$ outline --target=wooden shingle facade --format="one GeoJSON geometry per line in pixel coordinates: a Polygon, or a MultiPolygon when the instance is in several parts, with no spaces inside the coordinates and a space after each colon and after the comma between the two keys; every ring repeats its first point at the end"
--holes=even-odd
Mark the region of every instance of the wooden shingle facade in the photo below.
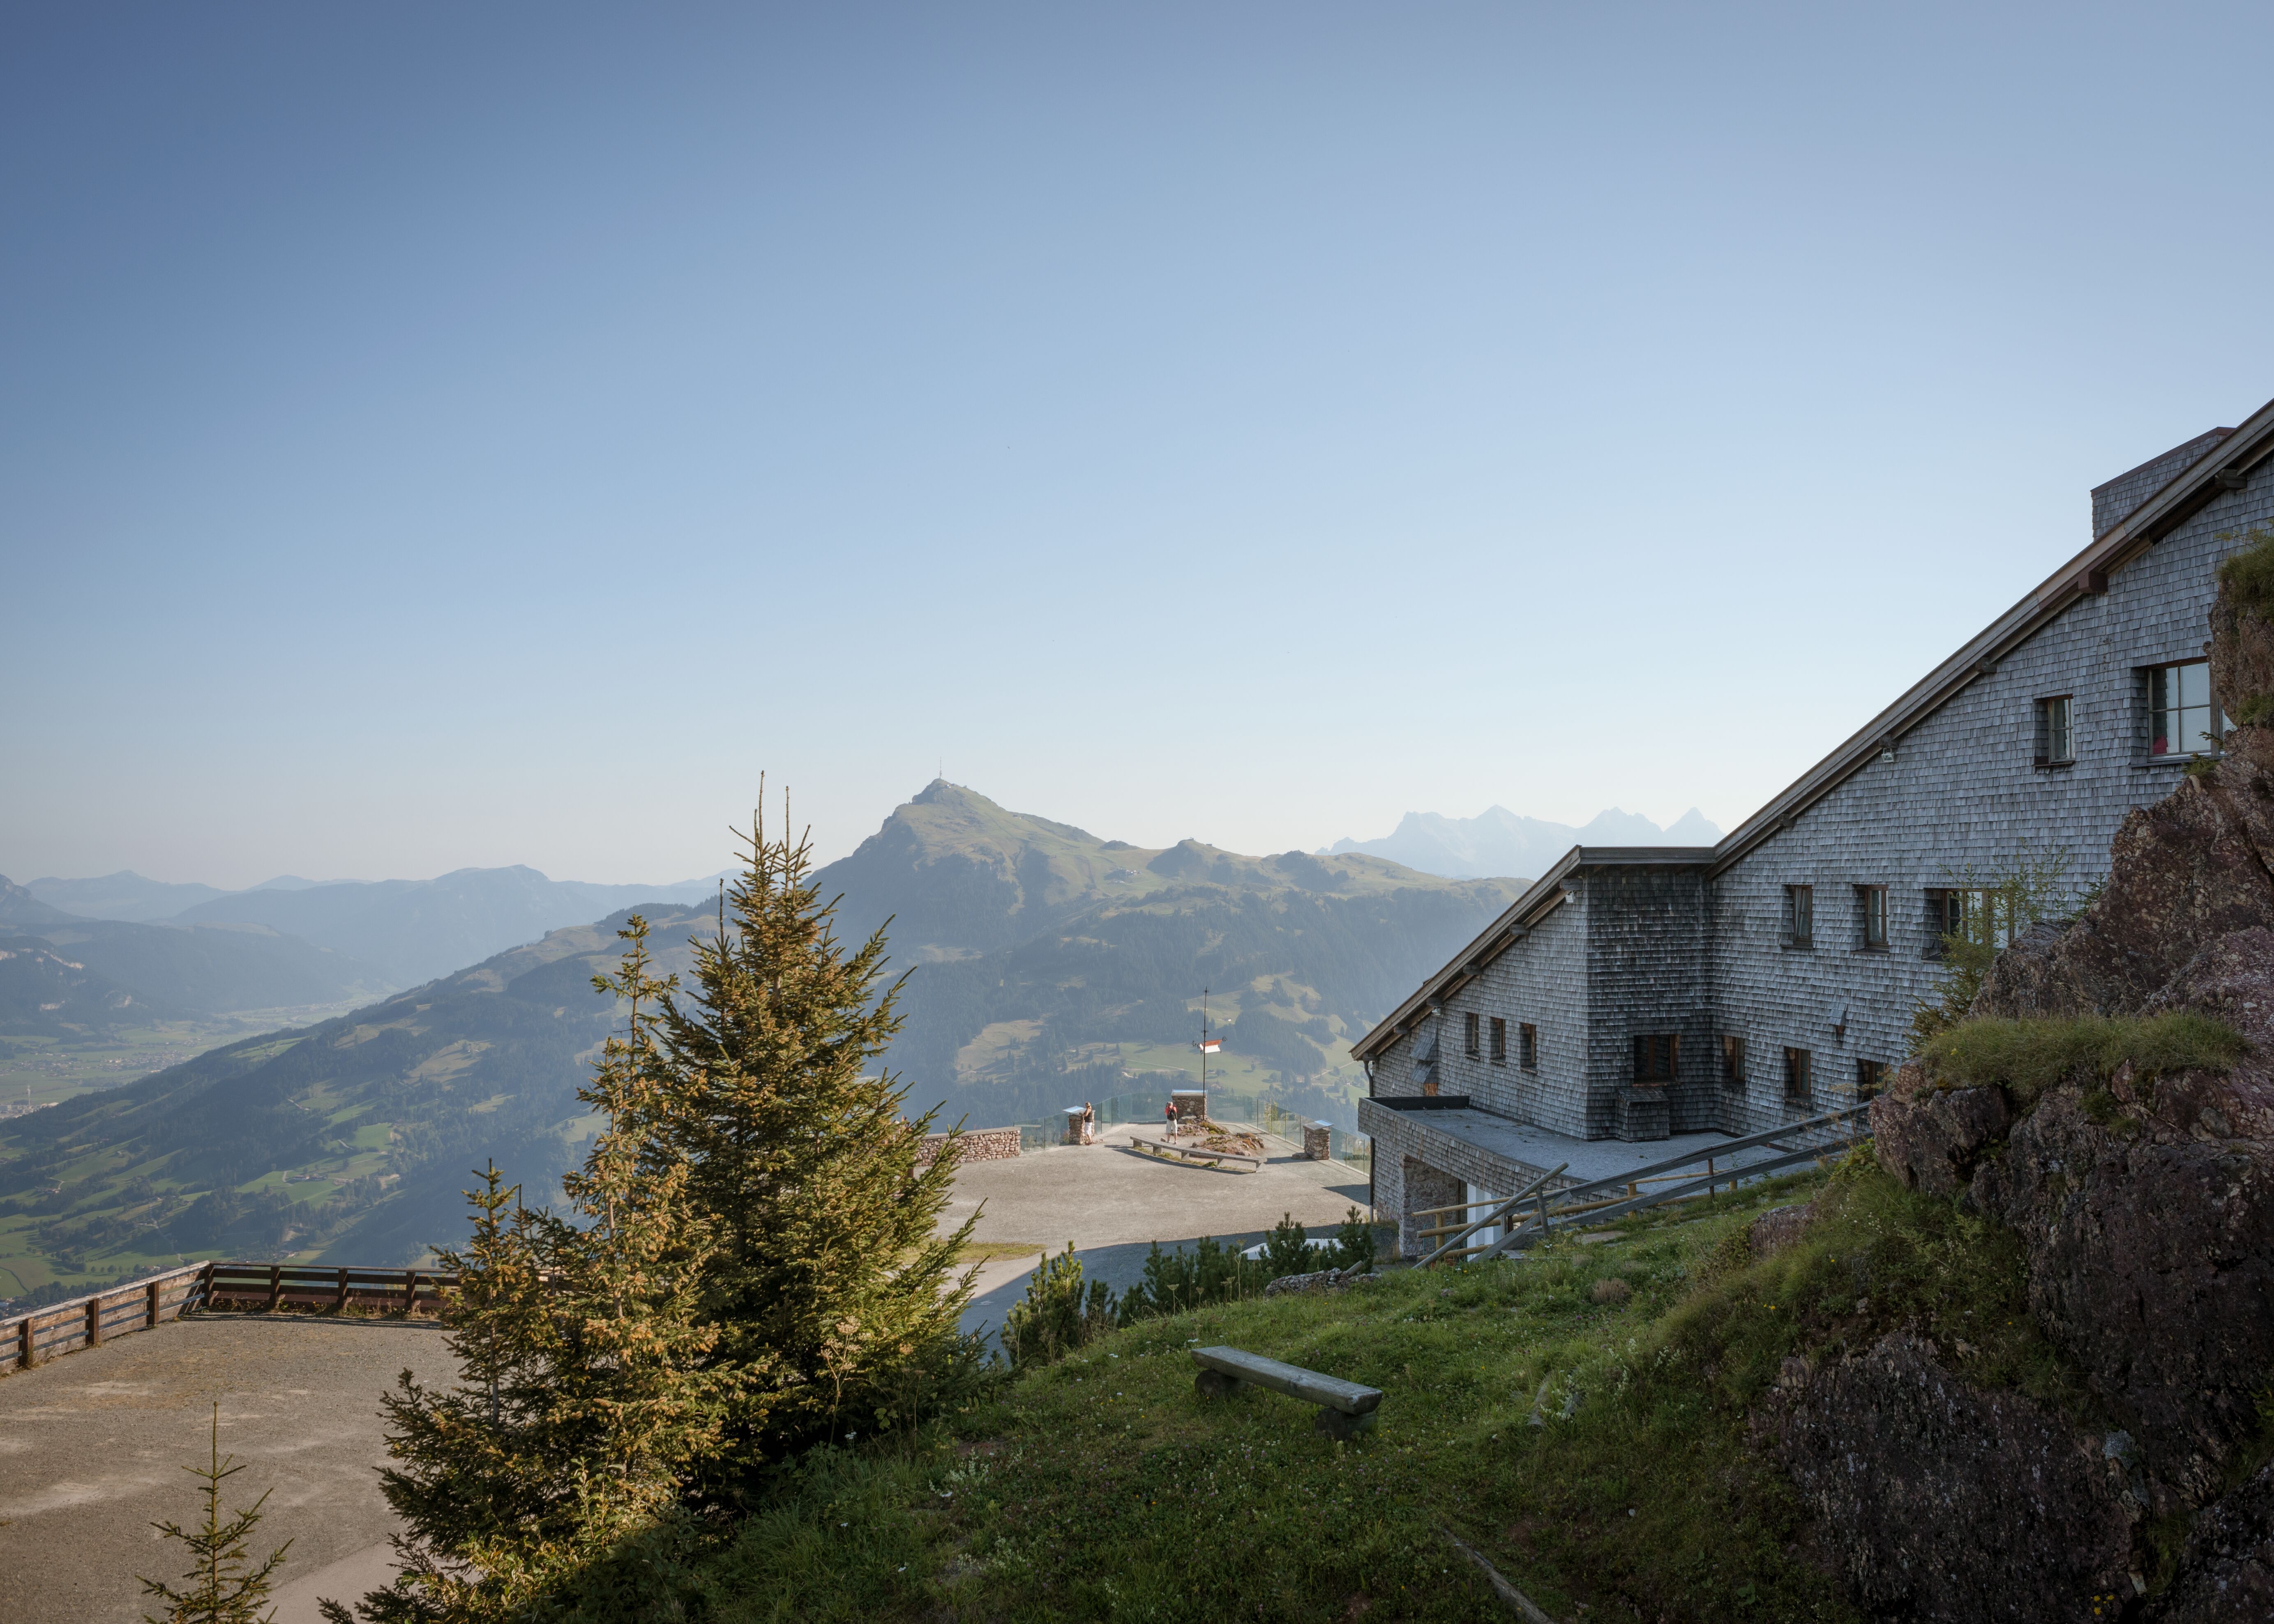
{"type": "Polygon", "coordinates": [[[1850,1101],[1906,1056],[1912,1011],[1939,978],[1941,936],[1987,877],[2056,861],[2080,889],[2105,874],[2110,841],[2126,814],[2168,793],[2188,763],[2215,750],[2223,724],[2205,664],[2217,565],[2257,526],[2274,524],[2274,403],[2236,427],[2203,434],[2095,490],[2093,543],[1714,846],[1575,849],[1353,1048],[1371,1079],[1359,1125],[1374,1139],[1375,1207],[1386,1215],[1437,1204],[1453,1182],[1495,1193],[1517,1187],[1527,1168],[1481,1150],[1476,1138],[1431,1126],[1460,1116],[1381,1103],[1465,1095],[1474,1111],[1582,1139],[1646,1139],[1704,1131],[1750,1134],[1850,1101]]]}

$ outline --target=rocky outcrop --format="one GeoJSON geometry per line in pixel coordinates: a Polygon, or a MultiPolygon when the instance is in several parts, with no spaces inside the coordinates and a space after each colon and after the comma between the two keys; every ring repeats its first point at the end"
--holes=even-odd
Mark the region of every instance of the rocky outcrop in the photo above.
{"type": "MultiPolygon", "coordinates": [[[[2225,1492],[2263,1441],[2259,1400],[2274,1369],[2274,726],[2230,732],[2223,757],[2121,825],[2105,890],[2072,924],[2035,927],[1998,957],[1971,1011],[1976,1017],[2150,1016],[2187,1011],[2221,1021],[2246,1040],[2246,1052],[2225,1070],[2082,1071],[2044,1090],[1945,1089],[1915,1064],[1871,1105],[1877,1158],[1897,1178],[2010,1226],[2023,1244],[2029,1304],[2041,1329],[2081,1374],[2094,1406],[2112,1420],[2097,1478],[2084,1436],[2014,1397],[1974,1390],[1935,1363],[1931,1346],[1891,1336],[1859,1360],[1817,1372],[1803,1385],[1783,1436],[1790,1466],[1842,1548],[1859,1599],[1886,1616],[2007,1617],[2016,1574],[2041,1575],[2045,1596],[2110,1593],[2134,1605],[2115,1557],[2133,1538],[2120,1526],[2147,1515],[2195,1514],[2174,1575],[2145,1612],[2160,1624],[2274,1619],[2274,1467],[2225,1492]],[[1848,1481],[1878,1479],[1868,1518],[1848,1481]],[[2007,1504],[2028,1507],[2014,1539],[2006,1539],[2007,1504]]],[[[2220,693],[2274,695],[2274,628],[2222,589],[2212,654],[2220,693]]]]}
{"type": "Polygon", "coordinates": [[[1931,1342],[1901,1332],[1884,1337],[1862,1356],[1835,1362],[1797,1380],[1773,1424],[1775,1452],[1811,1507],[1854,1598],[1877,1618],[1926,1620],[2038,1620],[2054,1598],[2129,1597],[2130,1520],[2097,1447],[2020,1395],[1976,1388],[1944,1367],[1931,1342]]]}
{"type": "Polygon", "coordinates": [[[1901,1069],[1892,1087],[1871,1101],[1871,1119],[1879,1161],[1909,1186],[1929,1195],[1951,1196],[1968,1184],[1984,1151],[2002,1139],[2013,1118],[2002,1091],[1993,1086],[1946,1090],[1936,1086],[1916,1062],[1901,1069]]]}
{"type": "MultiPolygon", "coordinates": [[[[2138,1440],[2161,1510],[2200,1502],[2217,1487],[2234,1447],[2257,1431],[2256,1395],[2274,1366],[2274,1161],[2248,1142],[2177,1135],[2153,1120],[2115,1115],[2106,1126],[2089,1115],[2082,1089],[2072,1085],[2052,1092],[2009,1135],[2004,1154],[1981,1169],[1970,1192],[1976,1207],[2010,1223],[2027,1244],[2029,1302],[2045,1335],[2079,1367],[2098,1400],[2138,1440]]],[[[2136,1103],[2140,1081],[2120,1077],[2110,1100],[2117,1112],[2136,1103]]]]}
{"type": "Polygon", "coordinates": [[[2262,1624],[2274,1617],[2274,1467],[2269,1467],[2243,1486],[2203,1510],[2194,1521],[2180,1557],[2176,1578],[2146,1613],[2150,1624],[2262,1624]]]}

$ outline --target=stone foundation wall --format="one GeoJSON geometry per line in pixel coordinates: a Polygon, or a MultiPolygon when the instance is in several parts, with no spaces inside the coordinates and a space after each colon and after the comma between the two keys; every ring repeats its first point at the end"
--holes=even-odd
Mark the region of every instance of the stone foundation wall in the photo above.
{"type": "MultiPolygon", "coordinates": [[[[1020,1132],[1016,1126],[986,1130],[968,1131],[960,1136],[957,1154],[961,1163],[1016,1158],[1020,1153],[1020,1132]]],[[[929,1166],[937,1156],[949,1138],[946,1134],[927,1135],[918,1151],[918,1166],[929,1166]]]]}

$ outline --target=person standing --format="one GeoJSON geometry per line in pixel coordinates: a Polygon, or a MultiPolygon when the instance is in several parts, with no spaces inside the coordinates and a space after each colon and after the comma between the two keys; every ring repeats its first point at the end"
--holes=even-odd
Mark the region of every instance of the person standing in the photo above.
{"type": "Polygon", "coordinates": [[[1165,1109],[1165,1119],[1168,1136],[1173,1139],[1176,1135],[1178,1124],[1178,1112],[1173,1096],[1169,1101],[1165,1109]]]}

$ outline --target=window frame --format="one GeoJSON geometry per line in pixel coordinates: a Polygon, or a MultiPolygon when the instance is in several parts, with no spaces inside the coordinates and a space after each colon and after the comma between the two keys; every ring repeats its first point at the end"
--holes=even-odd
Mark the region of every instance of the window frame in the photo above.
{"type": "Polygon", "coordinates": [[[1812,1105],[1814,1099],[1812,1075],[1812,1051],[1787,1044],[1783,1047],[1784,1079],[1784,1101],[1788,1104],[1812,1105]]]}
{"type": "Polygon", "coordinates": [[[1886,1087],[1889,1067],[1886,1062],[1858,1056],[1856,1061],[1856,1096],[1857,1103],[1867,1102],[1886,1087]]]}
{"type": "Polygon", "coordinates": [[[1633,1034],[1634,1063],[1632,1081],[1638,1086],[1667,1086],[1679,1080],[1680,1036],[1678,1033],[1633,1034]]]}
{"type": "Polygon", "coordinates": [[[1525,1072],[1537,1074],[1539,1068],[1539,1027],[1533,1023],[1518,1023],[1518,1068],[1525,1072]]]}
{"type": "Polygon", "coordinates": [[[1860,940],[1858,951],[1886,952],[1891,948],[1890,921],[1888,909],[1888,887],[1883,883],[1862,883],[1856,885],[1860,940]]]}
{"type": "Polygon", "coordinates": [[[2033,701],[2034,766],[2040,769],[2067,768],[2075,764],[2074,710],[2074,694],[2043,695],[2033,701]],[[2059,725],[2057,730],[2053,725],[2053,708],[2059,706],[2059,725]]]}
{"type": "Polygon", "coordinates": [[[1469,1058],[1479,1058],[1481,1055],[1481,1017],[1478,1011],[1464,1011],[1464,1056],[1469,1058]]]}
{"type": "Polygon", "coordinates": [[[1491,1065],[1505,1067],[1508,1059],[1507,1023],[1505,1018],[1495,1016],[1489,1019],[1488,1034],[1488,1059],[1491,1065]]]}
{"type": "Polygon", "coordinates": [[[1786,883],[1783,888],[1782,946],[1790,951],[1813,951],[1813,883],[1786,883]]]}
{"type": "Polygon", "coordinates": [[[1747,1082],[1744,1038],[1740,1034],[1722,1034],[1720,1040],[1721,1061],[1721,1079],[1725,1086],[1743,1087],[1747,1082]]]}
{"type": "Polygon", "coordinates": [[[2220,696],[2210,684],[2210,661],[2205,656],[2183,659],[2158,662],[2135,668],[2142,684],[2141,699],[2147,749],[2146,759],[2151,764],[2180,763],[2223,756],[2225,735],[2233,726],[2224,712],[2220,696]],[[2157,715],[2176,712],[2181,715],[2193,709],[2207,709],[2211,724],[2210,748],[2158,752],[2155,748],[2157,715]],[[2199,666],[2204,671],[2205,706],[2166,705],[2159,711],[2155,703],[2157,679],[2164,673],[2199,666]]]}

